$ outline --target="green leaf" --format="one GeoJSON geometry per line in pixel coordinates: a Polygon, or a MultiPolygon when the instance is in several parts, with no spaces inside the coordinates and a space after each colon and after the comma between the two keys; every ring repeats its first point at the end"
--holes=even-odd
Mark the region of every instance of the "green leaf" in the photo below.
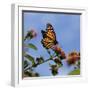
{"type": "Polygon", "coordinates": [[[32,73],[27,71],[25,72],[24,73],[24,77],[31,77],[32,73]]]}
{"type": "Polygon", "coordinates": [[[56,70],[52,70],[52,75],[54,76],[58,74],[58,71],[56,70]]]}
{"type": "Polygon", "coordinates": [[[54,61],[59,67],[63,66],[62,61],[61,63],[60,59],[56,58],[54,61]]]}
{"type": "Polygon", "coordinates": [[[24,63],[24,67],[25,69],[28,65],[28,63],[25,59],[24,63]]]}
{"type": "Polygon", "coordinates": [[[57,75],[58,73],[58,69],[59,69],[57,65],[50,65],[51,69],[50,69],[53,76],[57,75]]]}
{"type": "Polygon", "coordinates": [[[33,44],[30,43],[29,45],[28,43],[28,47],[33,49],[36,50],[37,50],[37,47],[33,44]]]}
{"type": "Polygon", "coordinates": [[[39,77],[40,76],[39,73],[35,72],[37,73],[35,73],[31,71],[28,71],[24,72],[24,77],[39,77]]]}
{"type": "Polygon", "coordinates": [[[76,69],[78,70],[73,70],[73,71],[68,74],[70,75],[80,75],[80,69],[76,69]]]}
{"type": "Polygon", "coordinates": [[[32,65],[35,65],[34,57],[33,57],[30,55],[26,54],[25,57],[32,62],[32,65]]]}
{"type": "Polygon", "coordinates": [[[32,37],[32,32],[30,31],[28,31],[24,39],[24,41],[29,38],[30,39],[32,39],[33,35],[32,37]]]}
{"type": "Polygon", "coordinates": [[[41,58],[36,58],[37,64],[40,64],[44,62],[44,61],[43,57],[39,57],[41,58]]]}

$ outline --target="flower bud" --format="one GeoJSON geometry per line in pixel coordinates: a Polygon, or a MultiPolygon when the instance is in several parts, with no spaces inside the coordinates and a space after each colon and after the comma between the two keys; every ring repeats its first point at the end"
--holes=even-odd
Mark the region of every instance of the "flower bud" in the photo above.
{"type": "Polygon", "coordinates": [[[37,36],[37,32],[36,34],[35,30],[31,29],[33,30],[30,31],[32,35],[32,37],[36,37],[37,36]]]}
{"type": "Polygon", "coordinates": [[[65,59],[66,57],[65,53],[63,52],[65,51],[61,51],[61,56],[60,57],[61,59],[65,59]]]}
{"type": "Polygon", "coordinates": [[[74,52],[69,53],[67,59],[68,64],[69,64],[72,65],[70,64],[75,64],[76,61],[80,60],[80,53],[75,52],[77,51],[72,51],[74,52]]]}
{"type": "Polygon", "coordinates": [[[55,52],[60,53],[61,53],[61,49],[62,50],[57,44],[55,45],[53,45],[52,48],[55,52]]]}

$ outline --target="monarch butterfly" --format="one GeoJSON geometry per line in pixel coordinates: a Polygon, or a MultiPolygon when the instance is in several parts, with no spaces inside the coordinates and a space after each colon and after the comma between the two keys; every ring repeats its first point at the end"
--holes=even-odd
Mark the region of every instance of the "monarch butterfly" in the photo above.
{"type": "Polygon", "coordinates": [[[58,43],[56,39],[56,34],[54,30],[52,25],[49,23],[46,25],[46,31],[41,30],[43,31],[41,31],[43,38],[41,41],[41,42],[46,49],[50,49],[53,45],[59,44],[58,43]]]}

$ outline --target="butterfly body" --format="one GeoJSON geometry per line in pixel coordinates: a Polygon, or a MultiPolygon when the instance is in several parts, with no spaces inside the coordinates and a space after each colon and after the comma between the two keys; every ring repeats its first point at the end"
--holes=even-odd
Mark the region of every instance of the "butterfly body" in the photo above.
{"type": "Polygon", "coordinates": [[[46,29],[46,31],[41,30],[43,31],[41,31],[43,38],[41,42],[45,48],[49,49],[54,45],[58,44],[57,40],[56,39],[56,34],[55,33],[52,25],[48,23],[46,29]]]}

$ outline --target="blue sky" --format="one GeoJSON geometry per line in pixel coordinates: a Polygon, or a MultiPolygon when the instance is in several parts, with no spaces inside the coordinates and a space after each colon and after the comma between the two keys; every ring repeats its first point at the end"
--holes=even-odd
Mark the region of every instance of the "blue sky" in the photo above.
{"type": "MultiPolygon", "coordinates": [[[[37,33],[37,37],[33,39],[30,41],[26,41],[27,44],[28,42],[32,43],[37,46],[38,50],[36,51],[35,51],[31,49],[28,50],[28,53],[36,58],[37,57],[42,56],[46,59],[50,56],[48,55],[46,50],[43,47],[41,43],[42,36],[41,31],[41,30],[45,30],[46,26],[47,23],[51,23],[54,28],[55,33],[56,31],[56,36],[57,40],[59,43],[59,44],[63,50],[64,50],[66,54],[69,52],[74,51],[72,50],[80,51],[80,15],[72,14],[50,13],[28,12],[24,12],[24,35],[26,35],[27,31],[32,30],[30,29],[34,29],[37,33]]],[[[50,69],[49,65],[47,64],[52,63],[54,62],[48,62],[46,63],[45,63],[39,66],[34,70],[38,72],[39,72],[41,76],[48,76],[52,75],[49,69],[50,69]]],[[[68,66],[64,59],[63,62],[64,66],[59,69],[59,75],[66,75],[71,71],[73,70],[73,66],[69,67],[68,66]]]]}

